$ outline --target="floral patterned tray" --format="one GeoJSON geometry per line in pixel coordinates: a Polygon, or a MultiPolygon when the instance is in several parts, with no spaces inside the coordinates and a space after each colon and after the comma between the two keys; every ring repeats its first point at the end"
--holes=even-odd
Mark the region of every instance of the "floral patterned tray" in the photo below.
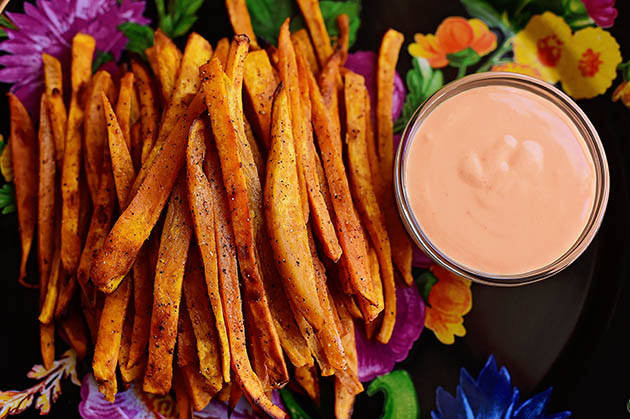
{"type": "MultiPolygon", "coordinates": [[[[600,233],[590,248],[571,268],[543,283],[510,289],[476,286],[437,267],[419,252],[414,261],[417,287],[399,292],[397,324],[391,344],[383,345],[358,338],[360,373],[368,391],[357,398],[354,417],[375,417],[387,399],[386,415],[394,410],[406,417],[473,417],[562,418],[572,411],[575,417],[614,417],[625,412],[627,399],[615,401],[615,405],[595,408],[583,399],[585,394],[598,394],[598,382],[586,382],[582,361],[592,357],[611,317],[622,289],[628,251],[623,244],[630,231],[628,220],[627,149],[630,94],[630,62],[621,61],[630,58],[630,4],[626,1],[602,0],[458,0],[445,0],[438,4],[408,0],[370,1],[321,1],[325,19],[344,12],[351,17],[351,57],[347,65],[369,78],[374,71],[374,54],[387,27],[395,27],[407,36],[399,61],[394,114],[398,119],[395,128],[399,132],[418,105],[446,82],[476,71],[516,71],[556,83],[582,106],[599,131],[609,158],[612,182],[610,202],[600,233]]],[[[41,83],[40,55],[43,51],[67,60],[70,39],[79,29],[97,38],[97,65],[110,65],[128,51],[142,50],[148,41],[143,25],[158,26],[176,37],[195,30],[212,42],[232,33],[222,0],[174,0],[164,16],[156,6],[164,1],[102,0],[54,0],[42,0],[29,4],[14,0],[0,22],[4,32],[0,44],[0,79],[28,105],[35,107],[41,83]]],[[[0,153],[0,238],[0,259],[5,271],[0,290],[4,334],[0,348],[0,416],[19,413],[23,416],[48,415],[54,417],[101,417],[174,416],[174,403],[171,397],[147,397],[133,387],[118,396],[115,406],[104,402],[90,375],[89,362],[77,362],[74,352],[59,345],[55,366],[47,372],[40,364],[37,319],[37,293],[18,285],[19,239],[6,157],[0,153]]],[[[284,17],[297,14],[292,0],[247,0],[257,36],[272,42],[284,17]]],[[[294,419],[302,408],[310,417],[332,417],[332,393],[323,383],[320,409],[294,389],[282,393],[281,401],[294,419]]],[[[231,413],[224,404],[212,403],[199,417],[250,417],[251,409],[243,400],[231,413]]],[[[8,136],[8,109],[3,99],[0,132],[8,136]]]]}

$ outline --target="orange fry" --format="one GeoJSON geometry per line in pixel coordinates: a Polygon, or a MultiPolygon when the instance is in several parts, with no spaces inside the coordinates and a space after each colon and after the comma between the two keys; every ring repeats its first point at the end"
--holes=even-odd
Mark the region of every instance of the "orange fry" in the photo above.
{"type": "Polygon", "coordinates": [[[51,369],[53,366],[55,358],[55,348],[54,344],[55,334],[55,326],[54,322],[47,324],[40,324],[40,349],[42,357],[42,363],[46,369],[51,369]]]}
{"type": "Polygon", "coordinates": [[[9,143],[13,167],[15,190],[18,215],[18,224],[21,238],[22,254],[20,268],[19,283],[29,287],[37,287],[26,282],[26,265],[33,241],[37,219],[37,195],[38,191],[37,168],[37,142],[32,121],[26,109],[17,97],[11,93],[8,93],[11,123],[11,131],[9,143]]]}
{"type": "Polygon", "coordinates": [[[334,125],[335,132],[339,133],[338,135],[339,141],[337,144],[341,151],[341,127],[339,107],[340,67],[342,65],[343,53],[337,50],[329,59],[323,67],[319,75],[318,80],[324,102],[330,113],[331,119],[334,125]]]}
{"type": "Polygon", "coordinates": [[[187,172],[188,198],[194,229],[202,259],[206,286],[208,295],[216,323],[224,382],[230,382],[230,354],[228,340],[219,288],[215,231],[214,208],[215,203],[212,195],[211,186],[202,168],[206,153],[206,143],[210,141],[210,133],[208,124],[205,119],[201,118],[194,122],[190,130],[187,148],[187,172]]]}
{"type": "Polygon", "coordinates": [[[233,30],[235,35],[244,34],[250,39],[250,43],[253,49],[258,49],[259,47],[257,43],[255,34],[252,25],[250,16],[247,7],[246,0],[226,0],[226,5],[233,30]]]}
{"type": "Polygon", "coordinates": [[[296,381],[306,392],[311,399],[319,406],[320,403],[319,379],[317,369],[313,366],[308,367],[301,367],[295,368],[294,373],[294,377],[296,381]]]}
{"type": "Polygon", "coordinates": [[[339,32],[339,35],[336,44],[336,48],[342,52],[341,66],[343,66],[346,62],[348,53],[349,45],[349,30],[350,32],[349,23],[349,18],[347,14],[342,14],[337,16],[336,21],[339,32]]]}
{"type": "Polygon", "coordinates": [[[132,70],[134,75],[138,91],[140,106],[140,119],[142,131],[142,156],[141,161],[144,163],[154,145],[158,135],[159,113],[159,109],[155,83],[145,66],[134,60],[131,63],[132,70]]]}
{"type": "MultiPolygon", "coordinates": [[[[165,103],[169,102],[174,89],[182,57],[182,53],[168,36],[159,29],[154,33],[155,62],[159,63],[156,74],[159,78],[162,91],[162,96],[165,103]]],[[[156,71],[152,64],[154,72],[156,71]]]]}
{"type": "MultiPolygon", "coordinates": [[[[120,87],[115,112],[120,128],[121,135],[126,144],[127,148],[131,149],[131,115],[132,99],[134,87],[134,74],[131,72],[126,72],[120,81],[120,87]]],[[[109,123],[109,118],[107,118],[109,123]]]]}
{"type": "Polygon", "coordinates": [[[198,365],[193,366],[188,366],[179,368],[183,376],[183,380],[194,409],[195,411],[199,411],[203,410],[218,391],[209,384],[207,380],[199,371],[198,365]]]}
{"type": "Polygon", "coordinates": [[[74,308],[65,318],[60,321],[60,328],[68,340],[71,347],[75,350],[78,360],[82,360],[86,357],[88,350],[88,338],[85,324],[80,313],[74,308]]]}
{"type": "Polygon", "coordinates": [[[193,409],[192,402],[188,394],[185,379],[181,370],[177,370],[174,379],[173,388],[175,393],[177,416],[178,419],[188,419],[193,417],[193,409]]]}
{"type": "MultiPolygon", "coordinates": [[[[156,78],[157,87],[161,87],[161,81],[159,77],[160,76],[159,61],[157,55],[157,48],[155,43],[144,51],[145,53],[151,69],[156,78]]],[[[159,90],[161,95],[161,88],[159,90]]]]}
{"type": "Polygon", "coordinates": [[[303,28],[297,31],[296,31],[291,34],[291,39],[293,44],[296,51],[300,51],[306,60],[309,68],[313,74],[317,74],[319,71],[319,66],[313,45],[311,41],[307,30],[303,28]]]}
{"type": "Polygon", "coordinates": [[[227,59],[229,51],[230,45],[228,38],[224,37],[218,41],[212,57],[217,57],[220,61],[224,69],[227,63],[227,59]]]}
{"type": "Polygon", "coordinates": [[[63,99],[63,76],[60,62],[53,56],[44,53],[42,56],[45,84],[45,90],[47,98],[46,106],[50,117],[55,145],[55,157],[57,164],[57,168],[61,169],[62,165],[65,140],[65,133],[67,117],[65,105],[63,99]]]}
{"type": "Polygon", "coordinates": [[[185,299],[181,298],[178,323],[177,346],[177,365],[180,367],[191,366],[197,362],[195,338],[190,318],[185,303],[185,299]]]}
{"type": "Polygon", "coordinates": [[[84,116],[82,98],[83,91],[87,88],[92,72],[92,59],[95,47],[95,40],[91,36],[80,33],[73,38],[72,49],[71,79],[72,93],[65,138],[63,165],[61,175],[62,207],[61,238],[61,258],[63,267],[66,273],[74,274],[78,266],[81,252],[81,238],[79,232],[79,222],[81,202],[79,190],[79,185],[82,149],[82,137],[80,129],[82,125],[84,116]]]}
{"type": "Polygon", "coordinates": [[[348,419],[351,417],[355,396],[364,390],[358,379],[358,362],[355,339],[354,324],[351,316],[345,309],[344,304],[338,304],[337,308],[342,322],[345,326],[344,328],[347,332],[342,336],[342,340],[344,347],[348,364],[348,368],[342,373],[337,375],[335,379],[335,417],[342,419],[348,419]]]}
{"type": "Polygon", "coordinates": [[[278,83],[274,74],[274,71],[266,51],[262,50],[249,52],[245,61],[244,78],[244,84],[247,95],[246,97],[252,109],[252,126],[263,143],[268,150],[270,145],[271,112],[273,97],[275,91],[278,83]]]}
{"type": "Polygon", "coordinates": [[[319,0],[297,0],[298,4],[310,33],[320,65],[324,65],[333,52],[330,40],[319,4],[319,0]]]}

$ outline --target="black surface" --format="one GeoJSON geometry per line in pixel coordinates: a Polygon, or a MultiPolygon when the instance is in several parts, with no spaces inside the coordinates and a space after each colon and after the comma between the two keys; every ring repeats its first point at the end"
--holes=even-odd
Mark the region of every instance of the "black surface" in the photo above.
{"type": "MultiPolygon", "coordinates": [[[[460,366],[476,375],[491,352],[511,371],[514,385],[520,386],[523,398],[553,385],[551,411],[572,410],[577,418],[608,418],[627,417],[626,404],[630,396],[630,359],[630,344],[626,336],[630,314],[630,289],[626,286],[628,249],[625,238],[630,235],[627,173],[630,153],[630,110],[611,102],[609,92],[604,96],[579,103],[599,131],[608,156],[611,174],[611,191],[609,205],[601,230],[592,246],[571,268],[558,276],[538,284],[512,289],[501,289],[473,285],[473,309],[464,319],[468,334],[451,346],[440,345],[431,331],[425,330],[402,366],[412,374],[418,392],[423,418],[434,407],[435,391],[440,384],[453,394],[458,381],[460,366]]],[[[33,364],[40,361],[36,315],[37,292],[21,288],[16,282],[19,257],[19,243],[15,215],[0,217],[0,262],[3,268],[3,279],[0,283],[0,311],[3,321],[0,344],[0,390],[23,389],[33,384],[25,375],[33,364]]],[[[415,32],[432,33],[445,16],[467,15],[458,0],[434,2],[407,0],[364,0],[362,24],[355,49],[377,49],[384,30],[391,26],[403,32],[409,41],[415,32]]],[[[203,5],[195,30],[212,41],[231,33],[222,1],[210,0],[203,5]]],[[[630,1],[619,0],[617,6],[620,15],[611,31],[621,45],[622,57],[630,58],[630,1]]],[[[76,417],[79,397],[78,388],[64,384],[64,393],[53,407],[51,417],[76,417]]],[[[355,417],[376,417],[383,399],[376,397],[371,399],[363,395],[357,401],[355,417]]],[[[4,116],[0,121],[0,132],[8,135],[8,114],[6,100],[0,106],[4,116]]],[[[402,51],[398,70],[403,76],[411,64],[408,54],[402,51]]],[[[22,10],[21,1],[12,1],[9,10],[22,10]]],[[[330,406],[332,399],[323,391],[323,404],[330,406]]],[[[38,411],[31,409],[24,416],[35,417],[38,411]]],[[[83,365],[81,373],[87,371],[87,365],[83,365]]],[[[148,0],[150,10],[154,2],[148,0]]]]}

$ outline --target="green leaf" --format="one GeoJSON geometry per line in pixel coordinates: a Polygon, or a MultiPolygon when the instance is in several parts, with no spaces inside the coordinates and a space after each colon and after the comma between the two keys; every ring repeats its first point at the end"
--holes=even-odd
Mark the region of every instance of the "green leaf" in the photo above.
{"type": "Polygon", "coordinates": [[[12,184],[5,184],[0,187],[0,213],[4,215],[11,213],[16,211],[15,194],[14,188],[12,184]]]}
{"type": "Polygon", "coordinates": [[[199,9],[203,4],[203,0],[170,0],[168,3],[168,8],[165,7],[164,0],[155,0],[158,13],[160,29],[167,35],[172,38],[176,38],[184,35],[188,33],[197,19],[197,13],[199,9]]]}
{"type": "MultiPolygon", "coordinates": [[[[349,48],[353,45],[356,40],[356,36],[360,25],[361,4],[359,0],[336,1],[324,0],[319,2],[323,18],[328,32],[332,39],[339,35],[336,19],[338,15],[345,14],[349,16],[349,48]]],[[[301,14],[292,19],[291,30],[292,32],[305,27],[305,22],[301,14]]]]}
{"type": "Polygon", "coordinates": [[[155,3],[158,15],[159,20],[162,21],[164,18],[166,14],[164,2],[164,0],[155,0],[155,3]]]}
{"type": "Polygon", "coordinates": [[[620,63],[618,66],[618,69],[622,74],[624,81],[630,81],[630,61],[628,61],[624,63],[620,63]]]}
{"type": "Polygon", "coordinates": [[[282,389],[278,391],[288,411],[289,415],[292,419],[310,419],[310,415],[304,411],[297,401],[294,396],[288,389],[282,389]]]}
{"type": "Polygon", "coordinates": [[[443,86],[444,81],[442,72],[439,70],[434,70],[430,65],[427,60],[415,57],[412,61],[412,69],[406,74],[406,83],[408,91],[402,111],[401,115],[395,123],[394,128],[394,132],[401,132],[418,107],[429,97],[443,86]]]}
{"type": "Polygon", "coordinates": [[[469,46],[467,49],[456,52],[457,53],[447,54],[447,58],[451,66],[457,67],[468,66],[473,65],[479,62],[481,57],[471,48],[469,46]]]}
{"type": "Polygon", "coordinates": [[[111,53],[98,50],[97,50],[93,61],[92,70],[93,73],[97,72],[103,64],[104,64],[115,59],[114,58],[111,53]]]}
{"type": "Polygon", "coordinates": [[[128,38],[128,42],[126,46],[127,50],[138,53],[144,57],[144,51],[153,45],[154,39],[154,34],[151,27],[131,22],[127,22],[118,26],[119,30],[128,38]]]}
{"type": "Polygon", "coordinates": [[[2,15],[0,15],[0,26],[11,29],[16,29],[16,28],[13,24],[6,16],[2,15]]]}
{"type": "Polygon", "coordinates": [[[501,29],[504,34],[506,34],[510,31],[509,26],[509,22],[506,21],[506,14],[499,11],[487,0],[461,0],[462,5],[465,7],[469,15],[482,20],[489,26],[501,29]]]}
{"type": "Polygon", "coordinates": [[[396,370],[375,379],[369,384],[367,391],[368,396],[372,396],[378,392],[383,392],[385,397],[384,412],[382,416],[383,419],[415,419],[419,417],[419,405],[415,388],[409,374],[404,370],[396,370]]]}
{"type": "Polygon", "coordinates": [[[250,15],[254,31],[257,36],[273,44],[277,45],[279,31],[282,24],[286,18],[295,16],[299,11],[292,0],[247,0],[247,5],[250,15]]]}
{"type": "Polygon", "coordinates": [[[415,280],[418,287],[420,293],[425,303],[430,306],[428,300],[430,292],[432,288],[438,281],[438,280],[433,273],[429,271],[425,271],[419,276],[415,280]]]}

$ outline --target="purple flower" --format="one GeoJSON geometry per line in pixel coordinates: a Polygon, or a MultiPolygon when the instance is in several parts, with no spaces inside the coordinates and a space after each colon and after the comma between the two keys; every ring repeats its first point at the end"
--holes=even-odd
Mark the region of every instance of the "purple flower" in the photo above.
{"type": "Polygon", "coordinates": [[[4,67],[0,71],[0,82],[13,83],[10,90],[18,96],[32,114],[36,111],[43,86],[43,76],[41,56],[44,52],[54,56],[60,60],[65,74],[69,79],[71,48],[72,39],[76,33],[82,32],[95,37],[97,51],[110,53],[118,60],[128,40],[118,29],[118,25],[125,22],[134,22],[147,25],[150,21],[142,15],[145,8],[145,1],[125,0],[78,0],[37,0],[35,4],[24,2],[24,14],[16,13],[6,13],[17,29],[6,29],[8,39],[0,43],[0,50],[9,53],[0,57],[0,64],[4,67]]]}
{"type": "Polygon", "coordinates": [[[410,349],[423,330],[425,314],[425,306],[417,287],[398,286],[396,291],[397,303],[397,316],[392,336],[388,344],[383,344],[373,339],[368,341],[360,325],[355,326],[356,344],[357,350],[359,379],[363,382],[370,381],[376,377],[391,372],[396,362],[406,359],[410,349]]]}
{"type": "Polygon", "coordinates": [[[615,0],[582,0],[590,17],[601,27],[606,28],[612,27],[617,16],[618,12],[615,7],[615,0]]]}

